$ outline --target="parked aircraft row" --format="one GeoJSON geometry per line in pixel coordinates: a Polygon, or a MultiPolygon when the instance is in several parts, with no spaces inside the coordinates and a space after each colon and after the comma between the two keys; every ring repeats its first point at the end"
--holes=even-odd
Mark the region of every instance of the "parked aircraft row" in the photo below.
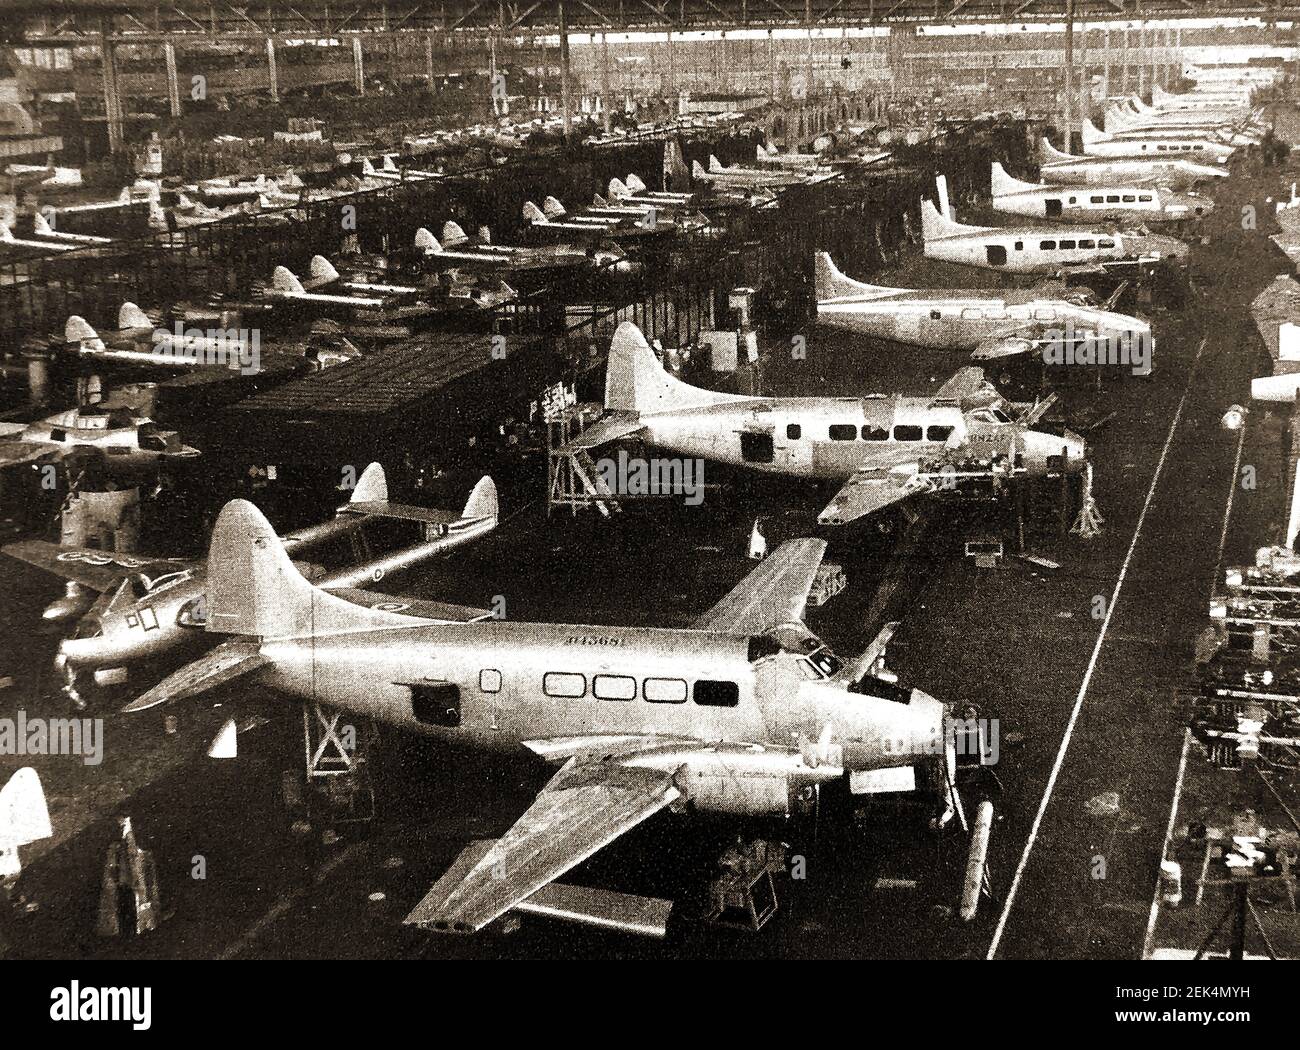
{"type": "MultiPolygon", "coordinates": [[[[78,620],[74,632],[60,643],[58,660],[65,669],[93,674],[101,685],[108,676],[204,639],[203,630],[209,615],[210,566],[201,560],[159,559],[29,540],[5,546],[1,552],[54,574],[75,585],[67,596],[46,610],[45,620],[78,620]]],[[[398,601],[364,590],[389,573],[408,569],[480,537],[496,527],[499,513],[495,486],[489,477],[480,479],[460,515],[423,507],[400,505],[389,500],[386,475],[379,463],[371,463],[360,476],[348,502],[339,507],[335,519],[279,537],[281,546],[296,557],[382,519],[414,522],[420,537],[414,544],[329,572],[298,563],[314,580],[315,585],[360,606],[396,609],[437,619],[469,620],[487,617],[490,613],[426,602],[398,601]]]]}

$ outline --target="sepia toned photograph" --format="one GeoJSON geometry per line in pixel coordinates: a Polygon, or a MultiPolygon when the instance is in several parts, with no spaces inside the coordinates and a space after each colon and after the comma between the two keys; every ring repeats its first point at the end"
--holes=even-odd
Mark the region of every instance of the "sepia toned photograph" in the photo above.
{"type": "MultiPolygon", "coordinates": [[[[1300,8],[1209,0],[901,0],[645,0],[230,2],[219,0],[0,0],[0,957],[36,976],[38,1022],[110,1022],[139,1032],[187,975],[168,961],[664,961],[1087,962],[1080,1027],[1195,1024],[1224,1039],[1281,1006],[1238,975],[1118,964],[1300,959],[1300,414],[1300,158],[1300,8]]],[[[215,979],[255,987],[268,979],[232,966],[215,979]]]]}

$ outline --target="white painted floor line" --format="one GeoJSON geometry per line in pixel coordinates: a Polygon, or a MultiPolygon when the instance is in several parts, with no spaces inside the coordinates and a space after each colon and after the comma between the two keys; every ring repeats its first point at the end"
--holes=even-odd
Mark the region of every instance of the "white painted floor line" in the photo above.
{"type": "MultiPolygon", "coordinates": [[[[1167,857],[1178,811],[1185,770],[1191,739],[1191,729],[1187,726],[1185,729],[1172,803],[1161,852],[1161,862],[1167,857]]],[[[1140,959],[1145,960],[1149,958],[1152,950],[1158,914],[1161,889],[1161,872],[1157,869],[1156,882],[1140,959]]]]}
{"type": "Polygon", "coordinates": [[[1187,383],[1172,420],[1147,494],[1129,546],[1119,572],[1095,646],[1088,664],[1032,826],[1014,875],[986,957],[990,960],[995,959],[1011,911],[1015,903],[1021,881],[1036,842],[1046,810],[1049,804],[1112,619],[1133,556],[1179,423],[1192,388],[1192,382],[1207,341],[1207,337],[1201,340],[1187,378],[1187,383]]]}
{"type": "MultiPolygon", "coordinates": [[[[1216,561],[1210,589],[1211,600],[1217,592],[1231,514],[1239,481],[1240,465],[1243,453],[1246,428],[1244,424],[1240,429],[1216,556],[1216,561]]],[[[1180,803],[1186,761],[1191,739],[1191,731],[1188,727],[1185,732],[1180,760],[1167,827],[1160,857],[1161,861],[1167,859],[1174,826],[1180,803]]],[[[1143,960],[1149,958],[1152,950],[1159,910],[1161,891],[1161,874],[1157,870],[1146,932],[1141,956],[1143,960]]]]}
{"type": "MultiPolygon", "coordinates": [[[[263,915],[246,929],[244,933],[217,957],[219,961],[231,960],[242,954],[265,929],[288,913],[295,901],[305,895],[306,889],[301,887],[295,890],[283,892],[263,915]]],[[[320,884],[346,860],[355,854],[361,847],[361,843],[352,843],[329,858],[313,875],[313,884],[320,884]]]]}

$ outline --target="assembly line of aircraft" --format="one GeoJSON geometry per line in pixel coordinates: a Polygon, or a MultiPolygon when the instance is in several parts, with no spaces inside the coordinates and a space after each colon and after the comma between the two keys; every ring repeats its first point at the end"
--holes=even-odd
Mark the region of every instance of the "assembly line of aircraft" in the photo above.
{"type": "MultiPolygon", "coordinates": [[[[58,661],[67,673],[88,672],[101,684],[116,672],[169,653],[202,638],[209,611],[210,562],[170,558],[162,559],[28,540],[1,547],[0,552],[52,573],[75,585],[66,596],[46,609],[46,621],[77,620],[74,632],[60,643],[58,661]]],[[[477,539],[496,527],[499,513],[495,485],[485,476],[474,488],[461,515],[389,502],[386,476],[379,463],[372,463],[360,476],[348,502],[339,507],[334,519],[279,537],[283,549],[299,557],[331,540],[361,532],[371,523],[382,519],[414,522],[421,538],[406,547],[329,572],[299,563],[318,586],[364,608],[383,607],[436,618],[476,619],[489,613],[416,601],[395,602],[387,596],[360,589],[477,539]]]]}
{"type": "MultiPolygon", "coordinates": [[[[960,814],[952,708],[884,669],[889,627],[854,658],[838,657],[803,621],[827,543],[814,537],[786,541],[686,628],[503,622],[486,610],[374,593],[369,584],[486,535],[500,520],[495,487],[483,477],[460,515],[392,503],[382,468],[372,463],[333,520],[281,536],[248,500],[229,501],[216,519],[206,560],[154,559],[25,540],[2,551],[69,581],[67,595],[47,608],[46,619],[77,624],[58,649],[63,668],[103,679],[198,642],[218,644],[141,693],[123,711],[134,713],[192,699],[236,681],[479,752],[531,753],[556,767],[545,787],[502,837],[470,843],[405,921],[430,930],[477,932],[545,891],[555,880],[661,810],[778,819],[801,813],[826,783],[847,782],[852,792],[926,792],[938,802],[938,826],[960,814]],[[300,558],[379,519],[416,522],[422,534],[414,545],[328,573],[300,558]]],[[[606,365],[603,415],[557,451],[576,458],[627,440],[712,463],[837,486],[816,523],[839,528],[947,492],[1083,474],[1089,450],[1081,434],[1044,420],[1053,398],[1030,405],[1006,400],[975,365],[963,364],[931,395],[885,391],[833,397],[779,397],[724,393],[691,385],[669,373],[636,325],[624,321],[613,334],[606,365]]],[[[1211,213],[1212,201],[1184,190],[1222,175],[1237,146],[1259,140],[1252,114],[1231,96],[1206,95],[1201,109],[1167,96],[1111,106],[1104,132],[1083,121],[1084,157],[1040,145],[1040,182],[1021,181],[992,163],[992,207],[1028,221],[1010,227],[958,223],[940,177],[938,203],[920,201],[924,258],[1017,275],[1121,277],[1187,259],[1188,246],[1177,238],[1109,224],[1189,223],[1211,213]]],[[[756,199],[837,175],[819,156],[758,147],[754,167],[693,164],[696,192],[653,192],[635,175],[613,180],[591,206],[570,212],[553,196],[522,207],[531,230],[558,238],[546,245],[497,245],[485,227],[472,237],[451,220],[436,235],[421,225],[408,248],[423,284],[377,283],[360,263],[347,274],[317,255],[305,280],[281,265],[255,298],[261,306],[373,311],[429,309],[426,296],[443,271],[486,273],[504,289],[488,306],[516,296],[501,275],[585,267],[625,274],[634,268],[619,241],[706,229],[705,193],[756,199]]],[[[1055,289],[898,289],[851,279],[820,251],[815,267],[818,323],[907,346],[959,352],[980,363],[1038,354],[1064,337],[1151,352],[1151,324],[1088,297],[1055,289]]],[[[81,410],[10,432],[21,444],[0,446],[3,462],[29,462],[69,444],[95,445],[94,427],[162,457],[199,454],[136,418],[81,410]]],[[[115,331],[98,334],[81,316],[68,318],[64,341],[70,352],[141,364],[171,344],[142,309],[124,302],[115,331]]],[[[252,183],[200,184],[201,208],[240,206],[266,198],[265,179],[252,183]]],[[[402,171],[389,158],[362,167],[368,179],[441,178],[441,172],[402,171]]]]}

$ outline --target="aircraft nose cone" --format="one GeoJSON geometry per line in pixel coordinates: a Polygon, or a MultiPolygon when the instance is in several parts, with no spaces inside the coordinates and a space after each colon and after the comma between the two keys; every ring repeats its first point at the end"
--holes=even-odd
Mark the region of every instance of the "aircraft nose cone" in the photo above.
{"type": "Polygon", "coordinates": [[[1066,460],[1066,468],[1070,471],[1078,471],[1082,469],[1088,457],[1089,450],[1086,441],[1083,436],[1067,428],[1063,432],[1064,453],[1066,460]]]}

